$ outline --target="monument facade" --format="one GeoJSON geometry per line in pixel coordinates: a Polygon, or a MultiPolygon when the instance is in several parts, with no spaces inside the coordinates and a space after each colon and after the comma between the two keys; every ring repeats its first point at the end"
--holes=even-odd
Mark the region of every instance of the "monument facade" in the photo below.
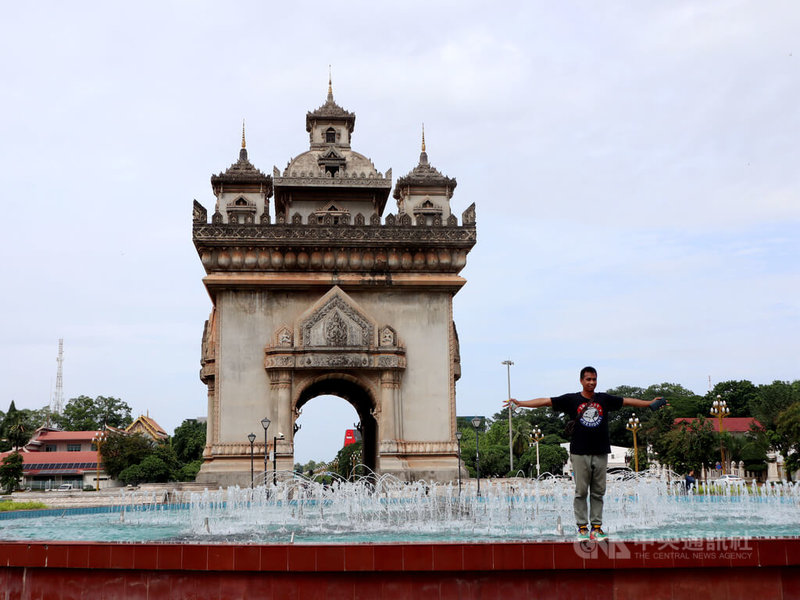
{"type": "Polygon", "coordinates": [[[271,420],[267,444],[272,451],[273,432],[285,435],[275,447],[278,471],[293,469],[295,423],[305,403],[319,396],[335,395],[351,403],[359,416],[363,442],[363,464],[379,473],[390,473],[404,479],[452,480],[457,476],[456,383],[460,375],[459,343],[453,318],[452,298],[466,282],[459,274],[476,239],[475,205],[464,210],[460,223],[450,204],[457,182],[429,165],[423,134],[419,163],[393,187],[397,213],[383,215],[392,187],[391,169],[381,174],[369,159],[351,148],[356,115],[337,105],[330,86],[325,104],[305,116],[310,148],[292,159],[284,170],[266,175],[249,162],[244,134],[238,160],[225,171],[210,178],[216,202],[209,223],[207,210],[195,200],[193,216],[193,240],[206,273],[204,282],[213,306],[202,337],[201,378],[208,388],[207,444],[198,481],[219,485],[250,485],[250,433],[256,433],[255,456],[263,458],[265,450],[260,421],[265,416],[271,420]]]}

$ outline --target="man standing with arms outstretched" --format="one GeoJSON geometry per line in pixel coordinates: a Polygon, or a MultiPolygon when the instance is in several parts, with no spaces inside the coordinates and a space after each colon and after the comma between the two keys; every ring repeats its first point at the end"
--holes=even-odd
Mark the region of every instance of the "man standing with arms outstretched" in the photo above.
{"type": "Polygon", "coordinates": [[[556,411],[566,413],[574,422],[570,451],[575,483],[574,511],[579,539],[604,540],[608,538],[602,529],[603,499],[605,494],[608,456],[610,449],[608,422],[609,413],[625,406],[658,408],[667,403],[661,398],[649,401],[633,398],[625,398],[595,391],[597,383],[597,371],[588,365],[579,372],[582,391],[551,398],[540,398],[524,401],[510,399],[506,402],[518,407],[536,408],[550,406],[556,411]],[[591,515],[587,509],[587,493],[591,499],[591,515]]]}

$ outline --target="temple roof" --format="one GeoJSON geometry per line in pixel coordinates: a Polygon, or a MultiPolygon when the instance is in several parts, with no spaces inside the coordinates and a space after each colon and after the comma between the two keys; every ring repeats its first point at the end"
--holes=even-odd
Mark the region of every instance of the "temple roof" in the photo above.
{"type": "Polygon", "coordinates": [[[325,103],[314,111],[307,112],[306,121],[306,130],[310,132],[315,121],[323,119],[328,120],[343,121],[346,123],[348,131],[352,133],[355,121],[355,114],[345,110],[334,101],[331,82],[329,78],[329,85],[327,98],[325,103]]]}
{"type": "Polygon", "coordinates": [[[422,150],[420,155],[419,164],[410,172],[406,175],[398,178],[393,196],[396,200],[401,198],[401,193],[400,188],[410,186],[435,187],[444,187],[448,188],[448,193],[451,195],[457,184],[456,179],[445,176],[435,168],[429,164],[427,154],[425,150],[424,134],[423,132],[422,150]]]}
{"type": "Polygon", "coordinates": [[[264,188],[268,197],[272,197],[272,182],[270,177],[266,175],[258,169],[249,161],[247,152],[243,136],[242,147],[240,151],[238,160],[234,163],[224,172],[211,176],[211,183],[215,193],[219,193],[219,190],[226,185],[256,185],[264,188]]]}

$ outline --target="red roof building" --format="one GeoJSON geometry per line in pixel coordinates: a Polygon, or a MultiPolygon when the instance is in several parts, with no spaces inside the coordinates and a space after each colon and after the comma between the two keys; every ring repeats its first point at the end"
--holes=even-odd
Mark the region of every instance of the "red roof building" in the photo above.
{"type": "MultiPolygon", "coordinates": [[[[108,479],[102,468],[102,462],[98,473],[98,453],[94,440],[101,431],[60,431],[45,427],[41,427],[35,431],[31,439],[20,451],[23,461],[23,475],[22,486],[34,489],[55,489],[62,485],[70,485],[79,490],[87,486],[96,487],[99,474],[100,486],[105,488],[108,484],[108,479]]],[[[1,462],[11,452],[0,453],[1,462]]]]}
{"type": "MultiPolygon", "coordinates": [[[[751,431],[752,426],[762,430],[762,425],[756,419],[747,417],[727,417],[723,419],[723,428],[725,432],[733,434],[744,434],[751,431]]],[[[715,432],[719,432],[719,419],[710,417],[705,420],[710,422],[715,432]]],[[[698,419],[693,418],[678,418],[673,422],[677,425],[681,423],[690,424],[698,419]]]]}

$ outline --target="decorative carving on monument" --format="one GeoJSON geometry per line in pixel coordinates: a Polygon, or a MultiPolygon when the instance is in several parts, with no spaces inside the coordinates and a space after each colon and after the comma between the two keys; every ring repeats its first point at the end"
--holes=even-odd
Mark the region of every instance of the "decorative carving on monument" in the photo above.
{"type": "Polygon", "coordinates": [[[295,212],[292,216],[291,221],[292,224],[297,225],[302,224],[302,216],[299,212],[295,212]]]}
{"type": "Polygon", "coordinates": [[[475,203],[473,202],[462,214],[462,221],[465,226],[474,225],[476,221],[476,212],[475,203]]]}
{"type": "MultiPolygon", "coordinates": [[[[397,227],[395,215],[387,215],[385,226],[370,226],[327,227],[316,224],[314,219],[307,225],[291,226],[285,225],[283,216],[279,214],[278,223],[271,226],[255,228],[247,227],[237,224],[195,224],[193,236],[199,251],[208,246],[236,243],[240,241],[265,242],[326,242],[342,246],[353,241],[386,244],[414,242],[430,244],[454,243],[460,246],[472,247],[476,240],[474,225],[457,227],[457,220],[452,214],[447,228],[436,228],[429,226],[406,229],[397,227]]],[[[410,224],[411,217],[406,214],[410,224]]]]}
{"type": "Polygon", "coordinates": [[[260,223],[263,225],[267,225],[271,223],[271,218],[269,214],[268,210],[264,210],[260,218],[260,223]]]}
{"type": "Polygon", "coordinates": [[[292,372],[289,370],[269,370],[268,374],[270,381],[271,387],[275,389],[288,388],[291,386],[292,378],[292,372]]]}
{"type": "Polygon", "coordinates": [[[206,208],[201,205],[197,200],[193,200],[193,223],[207,223],[207,212],[206,208]]]}
{"type": "Polygon", "coordinates": [[[222,215],[217,208],[213,214],[212,217],[212,224],[218,225],[223,223],[223,219],[222,215]]]}
{"type": "Polygon", "coordinates": [[[360,213],[357,213],[354,219],[354,224],[357,226],[361,226],[365,225],[365,218],[363,214],[359,212],[360,213]]]}
{"type": "Polygon", "coordinates": [[[288,327],[284,326],[277,331],[276,338],[277,344],[282,347],[291,347],[293,343],[293,335],[291,330],[288,327]]]}
{"type": "Polygon", "coordinates": [[[447,219],[447,226],[450,227],[457,227],[458,225],[458,221],[457,217],[453,214],[451,214],[447,219]]]}
{"type": "Polygon", "coordinates": [[[301,338],[301,344],[306,347],[321,346],[354,346],[367,347],[373,345],[374,325],[348,299],[338,287],[332,289],[324,303],[308,317],[303,320],[300,326],[301,338]]]}
{"type": "Polygon", "coordinates": [[[385,325],[380,332],[380,346],[396,346],[396,333],[394,329],[389,325],[385,325]]]}
{"type": "Polygon", "coordinates": [[[299,345],[293,345],[295,338],[287,336],[288,326],[279,327],[274,336],[275,344],[266,346],[264,367],[268,370],[277,369],[333,369],[402,370],[406,368],[405,348],[399,344],[395,330],[389,324],[382,327],[380,341],[374,338],[375,324],[340,288],[334,287],[310,308],[298,321],[297,326],[299,345]]]}
{"type": "Polygon", "coordinates": [[[398,225],[403,226],[411,226],[412,224],[412,220],[411,216],[407,213],[403,213],[398,216],[397,222],[398,220],[398,225]]]}
{"type": "Polygon", "coordinates": [[[326,343],[330,346],[345,346],[348,342],[348,326],[338,312],[334,312],[332,316],[324,323],[323,329],[326,343]]]}
{"type": "Polygon", "coordinates": [[[380,373],[380,385],[382,388],[399,389],[401,382],[401,373],[398,371],[391,370],[387,370],[380,373]]]}
{"type": "MultiPolygon", "coordinates": [[[[435,442],[394,440],[395,452],[384,452],[388,454],[396,453],[410,455],[431,455],[440,454],[447,455],[457,452],[457,443],[454,441],[447,441],[435,442]]],[[[384,455],[383,446],[380,452],[384,455]]]]}

